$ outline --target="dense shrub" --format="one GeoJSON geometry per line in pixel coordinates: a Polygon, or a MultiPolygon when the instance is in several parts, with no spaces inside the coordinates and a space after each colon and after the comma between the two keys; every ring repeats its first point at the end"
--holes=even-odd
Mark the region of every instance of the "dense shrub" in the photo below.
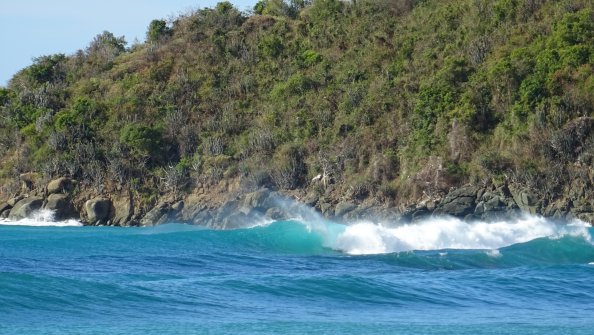
{"type": "MultiPolygon", "coordinates": [[[[383,0],[379,1],[299,0],[264,0],[257,3],[252,14],[242,13],[229,2],[188,12],[170,21],[152,20],[147,30],[146,42],[127,49],[125,39],[106,31],[96,36],[87,47],[71,55],[43,55],[13,77],[7,88],[0,88],[0,151],[6,159],[0,164],[1,178],[12,178],[18,171],[43,170],[46,175],[77,174],[98,184],[109,179],[143,193],[156,185],[174,193],[186,191],[184,179],[210,184],[226,178],[241,178],[253,187],[265,185],[285,189],[306,187],[310,179],[322,174],[326,182],[314,185],[322,192],[347,192],[350,185],[359,201],[370,195],[387,199],[398,198],[397,192],[438,194],[455,185],[481,179],[515,179],[527,184],[556,179],[546,170],[551,165],[558,171],[569,171],[592,160],[592,137],[584,125],[594,114],[594,3],[587,1],[553,0],[383,0]]],[[[555,189],[560,189],[565,179],[557,179],[555,189]]]]}

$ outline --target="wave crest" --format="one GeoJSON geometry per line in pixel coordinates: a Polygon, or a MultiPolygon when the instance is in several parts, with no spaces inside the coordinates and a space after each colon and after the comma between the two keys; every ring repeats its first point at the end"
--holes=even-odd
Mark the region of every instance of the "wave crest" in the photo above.
{"type": "Polygon", "coordinates": [[[468,249],[485,249],[492,250],[545,237],[556,238],[564,236],[581,236],[591,243],[591,237],[588,231],[588,225],[580,221],[576,221],[565,224],[560,224],[544,218],[535,216],[526,216],[515,221],[487,222],[466,222],[456,218],[448,217],[432,218],[421,222],[394,227],[386,227],[382,225],[366,222],[357,223],[345,227],[344,231],[336,238],[336,244],[332,247],[349,254],[378,254],[417,250],[468,249]]]}

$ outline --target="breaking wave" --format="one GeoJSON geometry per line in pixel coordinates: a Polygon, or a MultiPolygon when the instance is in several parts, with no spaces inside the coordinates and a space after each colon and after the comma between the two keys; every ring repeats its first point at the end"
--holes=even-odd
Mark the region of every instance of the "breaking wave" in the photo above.
{"type": "Polygon", "coordinates": [[[40,227],[47,226],[61,227],[82,226],[81,222],[73,219],[61,221],[56,221],[54,211],[46,209],[42,209],[33,213],[31,217],[25,218],[18,220],[0,219],[0,225],[13,226],[36,226],[40,227]]]}

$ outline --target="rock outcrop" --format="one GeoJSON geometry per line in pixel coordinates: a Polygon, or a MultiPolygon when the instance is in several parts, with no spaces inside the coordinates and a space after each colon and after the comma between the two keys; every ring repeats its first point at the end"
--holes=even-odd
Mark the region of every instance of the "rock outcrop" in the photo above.
{"type": "Polygon", "coordinates": [[[47,197],[18,195],[0,204],[0,218],[20,219],[31,216],[33,212],[42,208],[54,211],[56,221],[79,217],[83,223],[88,225],[149,226],[172,222],[195,224],[217,229],[235,229],[273,220],[300,218],[304,220],[318,220],[324,218],[344,223],[369,220],[390,224],[423,220],[429,217],[446,215],[468,220],[501,221],[525,213],[541,215],[558,219],[570,219],[574,218],[594,223],[594,195],[587,181],[575,180],[568,189],[557,195],[544,194],[517,184],[483,185],[485,186],[469,185],[451,189],[449,193],[432,196],[426,194],[416,203],[406,205],[383,202],[371,196],[361,199],[350,197],[346,194],[339,198],[330,196],[321,189],[311,189],[307,192],[284,193],[264,188],[246,193],[224,190],[215,195],[217,202],[210,201],[214,196],[203,190],[187,196],[182,200],[169,196],[154,206],[138,205],[132,193],[121,190],[116,194],[97,195],[93,198],[92,193],[75,191],[76,181],[66,178],[53,179],[43,190],[34,190],[34,194],[47,194],[47,197]]]}
{"type": "Polygon", "coordinates": [[[162,203],[156,206],[149,211],[144,216],[140,221],[140,225],[145,226],[150,226],[157,225],[169,222],[181,222],[178,217],[183,208],[183,202],[177,202],[173,204],[166,203],[162,203]]]}
{"type": "Polygon", "coordinates": [[[96,198],[87,201],[84,206],[85,211],[86,215],[86,223],[92,225],[102,225],[106,224],[110,216],[112,204],[110,199],[102,198],[96,198]]]}
{"type": "Polygon", "coordinates": [[[80,216],[75,209],[69,196],[64,194],[50,194],[47,199],[44,208],[50,210],[54,211],[54,219],[59,221],[73,218],[77,218],[80,216]]]}
{"type": "Polygon", "coordinates": [[[0,206],[0,218],[7,218],[9,214],[12,207],[12,206],[7,203],[1,203],[0,206]]]}
{"type": "Polygon", "coordinates": [[[74,187],[75,183],[69,178],[63,177],[56,179],[49,182],[47,186],[47,193],[49,194],[68,193],[72,191],[74,187]]]}
{"type": "Polygon", "coordinates": [[[14,207],[10,210],[9,219],[14,220],[18,220],[30,217],[32,213],[42,208],[43,203],[44,199],[40,197],[27,197],[15,203],[14,207]]]}

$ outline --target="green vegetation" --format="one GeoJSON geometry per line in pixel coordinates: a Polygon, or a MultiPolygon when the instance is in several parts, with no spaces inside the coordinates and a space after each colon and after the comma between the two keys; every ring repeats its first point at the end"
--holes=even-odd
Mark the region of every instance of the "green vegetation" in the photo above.
{"type": "Polygon", "coordinates": [[[509,180],[529,186],[538,185],[541,192],[556,192],[575,175],[589,174],[594,158],[594,136],[591,132],[594,114],[594,2],[583,0],[362,0],[348,2],[336,0],[290,1],[264,0],[257,3],[252,14],[241,13],[228,2],[182,15],[173,21],[153,20],[148,26],[146,42],[126,48],[126,41],[106,31],[96,37],[87,48],[72,55],[44,55],[14,76],[7,88],[0,89],[0,138],[2,193],[10,193],[19,173],[35,171],[48,178],[66,174],[104,191],[123,186],[142,194],[151,188],[178,193],[189,192],[197,185],[214,185],[225,179],[238,178],[245,187],[267,186],[280,189],[303,189],[315,175],[323,174],[325,186],[311,186],[320,192],[333,192],[361,200],[372,195],[385,201],[417,196],[420,192],[441,192],[459,184],[509,180]]]}

